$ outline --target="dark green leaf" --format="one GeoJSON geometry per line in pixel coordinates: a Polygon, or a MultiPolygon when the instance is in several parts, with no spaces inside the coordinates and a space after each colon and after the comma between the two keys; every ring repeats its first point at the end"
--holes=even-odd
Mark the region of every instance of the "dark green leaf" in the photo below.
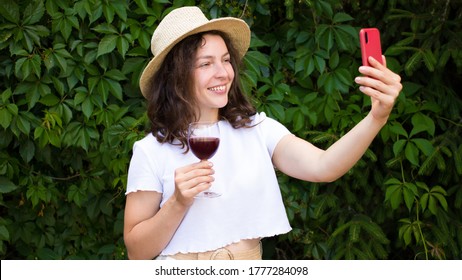
{"type": "Polygon", "coordinates": [[[255,73],[260,73],[260,67],[269,67],[269,62],[268,57],[267,57],[263,54],[261,52],[255,51],[248,51],[244,59],[248,67],[251,67],[255,73]]]}
{"type": "Polygon", "coordinates": [[[361,230],[361,226],[357,223],[352,223],[349,229],[349,238],[351,242],[358,242],[360,238],[359,237],[361,230]]]}
{"type": "Polygon", "coordinates": [[[277,120],[284,120],[285,116],[284,108],[282,105],[274,103],[273,103],[268,104],[268,105],[270,109],[272,114],[276,117],[277,120]]]}
{"type": "Polygon", "coordinates": [[[418,149],[424,153],[424,155],[429,156],[433,153],[435,149],[430,141],[426,139],[419,138],[415,138],[410,141],[413,142],[418,148],[418,149]]]}
{"type": "Polygon", "coordinates": [[[403,128],[402,124],[398,123],[394,123],[394,124],[390,126],[390,130],[395,133],[395,134],[404,136],[404,137],[408,138],[408,134],[404,128],[403,128]]]}
{"type": "Polygon", "coordinates": [[[410,161],[413,165],[419,165],[419,160],[418,155],[419,157],[419,151],[413,142],[407,142],[405,149],[405,153],[406,159],[410,161]]]}
{"type": "Polygon", "coordinates": [[[411,75],[418,66],[422,59],[422,52],[418,51],[412,55],[412,57],[406,62],[405,67],[405,72],[408,74],[406,75],[411,75]]]}
{"type": "Polygon", "coordinates": [[[415,200],[416,200],[417,190],[416,186],[414,184],[410,183],[406,183],[405,185],[404,183],[403,194],[404,200],[407,207],[409,211],[411,210],[415,200]]]}
{"type": "Polygon", "coordinates": [[[4,0],[0,6],[0,15],[6,19],[7,20],[14,23],[19,23],[20,18],[19,7],[16,1],[12,0],[4,0]]]}
{"type": "Polygon", "coordinates": [[[92,103],[90,98],[86,98],[82,103],[82,111],[87,118],[90,118],[93,112],[94,108],[94,107],[93,103],[92,103]]]}
{"type": "Polygon", "coordinates": [[[391,203],[392,209],[397,209],[401,203],[403,199],[402,192],[403,194],[402,187],[399,185],[392,185],[387,188],[385,197],[385,201],[389,201],[391,203]]]}
{"type": "Polygon", "coordinates": [[[396,141],[393,145],[393,152],[395,157],[399,156],[400,152],[401,153],[407,142],[407,140],[402,140],[404,139],[396,141]]]}
{"type": "Polygon", "coordinates": [[[60,99],[59,98],[52,94],[48,94],[44,96],[38,101],[41,103],[49,107],[57,105],[60,101],[60,99]]]}
{"type": "Polygon", "coordinates": [[[437,60],[431,50],[425,50],[423,53],[423,61],[424,61],[426,66],[429,71],[433,72],[435,69],[435,65],[437,64],[437,60]]]}
{"type": "Polygon", "coordinates": [[[342,12],[338,13],[336,13],[333,18],[333,23],[339,23],[353,20],[354,18],[347,14],[342,12]]]}
{"type": "Polygon", "coordinates": [[[6,108],[0,108],[0,126],[1,124],[3,128],[6,129],[10,126],[12,119],[12,115],[8,109],[6,108]]]}
{"type": "Polygon", "coordinates": [[[110,93],[119,100],[123,101],[123,94],[121,84],[116,81],[115,81],[107,79],[104,81],[107,83],[110,93]]]}
{"type": "Polygon", "coordinates": [[[99,33],[102,33],[108,35],[113,35],[118,34],[118,32],[116,28],[113,25],[105,23],[104,24],[100,24],[93,28],[93,30],[99,33]]]}
{"type": "Polygon", "coordinates": [[[448,211],[448,204],[446,198],[441,194],[437,193],[433,193],[433,195],[432,196],[436,198],[445,211],[448,211]]]}
{"type": "Polygon", "coordinates": [[[7,178],[2,176],[0,176],[0,193],[4,194],[7,193],[11,192],[17,189],[19,187],[16,185],[7,178]]]}
{"type": "Polygon", "coordinates": [[[410,138],[411,137],[416,134],[421,132],[426,131],[432,136],[434,135],[435,131],[435,124],[433,120],[429,117],[423,114],[419,113],[412,115],[412,120],[413,128],[410,134],[410,138]]]}
{"type": "Polygon", "coordinates": [[[9,231],[8,230],[6,226],[2,225],[0,225],[0,240],[9,241],[10,239],[9,231]]]}
{"type": "Polygon", "coordinates": [[[113,244],[107,244],[109,245],[105,245],[100,248],[99,247],[98,254],[109,254],[113,253],[116,248],[117,247],[113,244]]]}
{"type": "Polygon", "coordinates": [[[116,44],[118,52],[119,52],[124,58],[129,48],[129,41],[124,37],[120,36],[117,40],[117,42],[116,44]]]}
{"type": "Polygon", "coordinates": [[[31,1],[26,7],[23,13],[23,23],[26,25],[31,25],[37,23],[41,19],[44,14],[45,10],[45,8],[42,1],[31,1]]]}
{"type": "Polygon", "coordinates": [[[21,114],[22,115],[18,115],[16,119],[16,125],[20,131],[24,134],[28,136],[30,132],[30,127],[31,125],[28,119],[21,114]]]}
{"type": "Polygon", "coordinates": [[[40,248],[37,252],[38,258],[42,260],[59,260],[61,256],[60,255],[49,248],[40,248]]]}
{"type": "Polygon", "coordinates": [[[29,140],[23,145],[21,145],[21,147],[20,152],[21,156],[25,162],[30,162],[35,154],[35,146],[33,142],[29,140]]]}
{"type": "Polygon", "coordinates": [[[112,52],[116,47],[118,36],[114,35],[107,35],[105,36],[104,36],[100,43],[98,45],[97,57],[112,52]]]}

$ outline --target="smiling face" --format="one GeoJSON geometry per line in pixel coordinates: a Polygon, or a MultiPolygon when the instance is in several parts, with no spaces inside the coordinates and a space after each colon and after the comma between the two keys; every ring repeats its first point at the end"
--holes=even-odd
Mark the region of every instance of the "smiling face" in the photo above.
{"type": "Polygon", "coordinates": [[[228,103],[228,94],[235,75],[230,59],[230,55],[227,47],[222,37],[218,35],[210,34],[203,35],[203,43],[197,50],[193,73],[194,85],[194,89],[201,120],[215,121],[218,120],[218,111],[228,103]]]}

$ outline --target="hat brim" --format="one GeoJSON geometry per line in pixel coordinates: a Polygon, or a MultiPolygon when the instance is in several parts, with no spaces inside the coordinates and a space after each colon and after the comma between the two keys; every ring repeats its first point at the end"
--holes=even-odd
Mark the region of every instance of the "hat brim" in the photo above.
{"type": "Polygon", "coordinates": [[[238,18],[228,17],[213,19],[204,24],[181,35],[167,47],[162,50],[159,54],[152,58],[143,71],[140,78],[140,88],[142,93],[145,98],[148,98],[149,94],[150,82],[151,79],[159,69],[169,51],[178,43],[185,38],[191,35],[207,31],[218,30],[228,35],[231,41],[238,52],[240,58],[243,58],[249,48],[250,42],[250,30],[246,22],[238,18]]]}

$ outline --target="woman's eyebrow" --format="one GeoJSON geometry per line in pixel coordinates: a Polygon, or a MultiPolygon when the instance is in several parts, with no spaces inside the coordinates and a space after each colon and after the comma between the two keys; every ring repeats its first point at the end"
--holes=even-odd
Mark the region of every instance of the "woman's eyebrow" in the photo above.
{"type": "MultiPolygon", "coordinates": [[[[204,56],[199,56],[198,55],[197,60],[200,59],[212,59],[216,56],[212,55],[202,55],[204,56]]],[[[229,55],[229,52],[226,53],[221,56],[222,57],[224,57],[229,55]]]]}

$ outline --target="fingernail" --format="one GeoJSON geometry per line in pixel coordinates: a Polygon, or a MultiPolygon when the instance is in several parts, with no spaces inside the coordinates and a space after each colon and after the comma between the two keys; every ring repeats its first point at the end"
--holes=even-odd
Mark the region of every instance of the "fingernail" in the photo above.
{"type": "Polygon", "coordinates": [[[359,83],[361,80],[361,78],[360,77],[356,77],[355,80],[355,82],[359,83]]]}

